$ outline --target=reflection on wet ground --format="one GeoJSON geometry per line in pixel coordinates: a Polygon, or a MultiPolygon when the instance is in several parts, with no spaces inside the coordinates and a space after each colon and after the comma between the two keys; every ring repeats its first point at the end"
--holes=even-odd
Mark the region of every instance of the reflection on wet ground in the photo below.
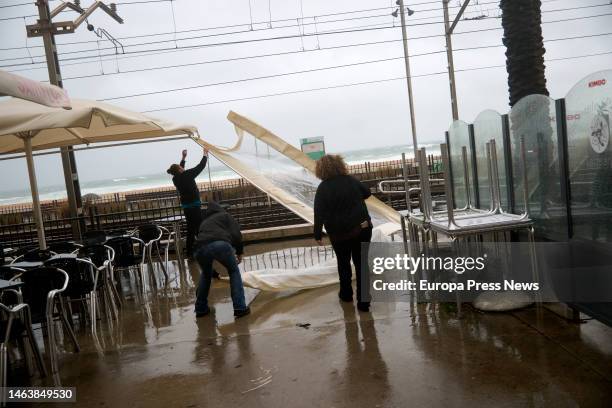
{"type": "Polygon", "coordinates": [[[461,321],[444,305],[398,303],[394,304],[374,303],[370,314],[358,313],[352,305],[338,302],[336,287],[288,293],[258,293],[250,289],[252,314],[234,322],[228,283],[216,281],[210,297],[215,309],[210,316],[196,320],[193,313],[194,285],[199,275],[198,265],[189,264],[182,275],[174,262],[171,273],[174,282],[171,289],[150,293],[143,304],[136,300],[125,302],[120,321],[111,330],[104,322],[100,335],[103,353],[97,352],[89,332],[83,329],[79,334],[81,353],[63,352],[61,363],[62,385],[77,387],[77,406],[143,407],[289,407],[522,406],[606,406],[612,397],[612,329],[592,320],[579,325],[570,323],[545,310],[532,308],[509,314],[485,314],[468,309],[461,321]]]}

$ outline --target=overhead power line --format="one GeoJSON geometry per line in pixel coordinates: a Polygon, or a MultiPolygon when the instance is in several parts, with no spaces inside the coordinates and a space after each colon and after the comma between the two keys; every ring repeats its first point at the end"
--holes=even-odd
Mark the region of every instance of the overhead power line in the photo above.
{"type": "MultiPolygon", "coordinates": [[[[145,43],[125,44],[126,48],[146,45],[168,43],[176,43],[176,41],[181,41],[230,35],[241,34],[287,28],[301,27],[311,25],[319,25],[338,22],[390,17],[386,14],[362,16],[326,21],[316,20],[316,19],[326,15],[322,15],[311,17],[317,21],[309,22],[299,21],[301,18],[277,20],[275,21],[293,21],[298,20],[298,24],[253,29],[251,24],[247,24],[229,25],[207,28],[185,30],[163,33],[122,37],[116,38],[120,40],[142,38],[161,35],[173,35],[185,33],[217,29],[236,28],[240,27],[251,26],[251,29],[243,29],[239,31],[201,35],[193,37],[175,38],[164,40],[149,41],[145,43]]],[[[542,11],[544,13],[575,10],[595,7],[610,6],[609,2],[600,4],[542,11]]],[[[100,48],[70,51],[61,53],[58,55],[76,54],[90,52],[97,52],[111,50],[115,50],[114,46],[100,48]]],[[[407,27],[441,24],[441,20],[427,23],[407,24],[407,27]]],[[[40,55],[5,59],[2,61],[37,58],[40,58],[40,55]]],[[[61,45],[74,45],[88,43],[98,43],[98,41],[87,41],[59,44],[61,45]]],[[[419,18],[411,18],[411,21],[431,20],[437,16],[430,16],[419,18]]],[[[13,47],[0,50],[11,50],[24,49],[27,47],[13,47]]],[[[421,11],[439,11],[442,9],[437,8],[421,11]]],[[[496,4],[496,2],[482,3],[480,5],[491,4],[496,4]]],[[[43,47],[41,46],[36,46],[31,48],[43,47]]]]}
{"type": "MultiPolygon", "coordinates": [[[[224,59],[210,60],[189,63],[185,63],[143,68],[108,73],[85,75],[81,75],[62,78],[66,80],[83,79],[97,77],[104,77],[134,73],[146,72],[159,70],[180,68],[226,62],[241,61],[262,58],[321,51],[361,46],[376,45],[383,43],[396,42],[402,42],[401,38],[396,40],[388,40],[373,42],[341,45],[304,51],[300,50],[296,50],[281,52],[229,58],[224,59]]],[[[569,37],[556,38],[545,40],[544,43],[607,36],[611,36],[612,32],[602,33],[569,37]]],[[[457,52],[503,47],[503,43],[502,44],[486,45],[453,49],[457,52]]],[[[447,50],[439,50],[437,51],[411,54],[411,58],[443,53],[447,50]]]]}
{"type": "MultiPolygon", "coordinates": [[[[216,43],[190,45],[178,47],[171,47],[163,49],[135,51],[129,51],[125,53],[128,57],[124,56],[122,57],[115,54],[101,54],[84,57],[64,58],[59,62],[74,61],[79,61],[85,59],[91,59],[92,61],[82,62],[87,63],[98,62],[101,58],[108,57],[112,57],[117,60],[128,58],[131,55],[141,55],[139,56],[153,55],[162,51],[172,51],[189,50],[201,48],[234,45],[277,40],[290,39],[302,37],[312,37],[326,35],[345,34],[352,33],[384,30],[397,28],[397,26],[386,26],[379,27],[380,24],[372,28],[361,28],[345,29],[316,33],[299,34],[243,40],[239,40],[216,43]]],[[[543,24],[549,24],[573,21],[610,16],[612,13],[605,13],[596,15],[568,18],[543,22],[543,24]]],[[[501,30],[501,27],[490,28],[457,32],[453,35],[458,35],[501,30]]],[[[33,65],[30,63],[14,63],[0,66],[0,68],[27,66],[33,65]]],[[[411,37],[411,40],[440,37],[444,35],[434,35],[411,37]]],[[[202,37],[196,36],[187,39],[196,39],[202,37]]],[[[155,42],[143,43],[147,45],[156,43],[155,42]]],[[[33,64],[40,64],[43,62],[36,62],[33,64]]],[[[26,59],[30,57],[23,57],[22,59],[26,59]]],[[[427,23],[420,23],[422,25],[427,23]]]]}
{"type": "MultiPolygon", "coordinates": [[[[217,104],[258,99],[304,93],[320,91],[380,83],[396,81],[406,81],[406,76],[398,77],[366,81],[344,84],[290,91],[266,94],[248,97],[235,98],[215,101],[191,104],[170,107],[150,109],[140,113],[149,113],[205,106],[217,104]]],[[[605,52],[557,58],[547,59],[546,63],[599,56],[612,54],[612,52],[605,52]]],[[[456,72],[464,72],[507,67],[504,65],[488,65],[490,66],[477,67],[461,69],[457,69],[456,72]]],[[[436,76],[439,75],[446,75],[448,71],[440,71],[423,74],[411,75],[412,78],[436,76]]]]}
{"type": "MultiPolygon", "coordinates": [[[[152,3],[157,3],[177,1],[179,0],[142,0],[140,1],[133,1],[119,2],[115,2],[116,5],[134,5],[152,3]]],[[[18,16],[2,18],[1,17],[0,21],[5,21],[21,19],[28,18],[35,18],[40,17],[36,14],[27,15],[18,16]]],[[[31,6],[35,4],[34,0],[29,2],[9,5],[0,6],[0,9],[4,8],[8,8],[22,6],[31,6]]],[[[69,12],[67,11],[61,11],[64,12],[69,12]]]]}
{"type": "MultiPolygon", "coordinates": [[[[149,41],[122,45],[125,48],[145,46],[157,44],[172,43],[179,41],[184,41],[198,39],[220,37],[231,35],[252,33],[277,29],[302,27],[313,23],[297,24],[270,28],[254,29],[249,29],[224,33],[207,34],[188,37],[149,41]]],[[[95,48],[80,50],[67,51],[59,53],[59,55],[66,55],[114,50],[116,47],[109,47],[95,48]]],[[[326,23],[333,23],[376,18],[389,17],[386,15],[375,15],[373,16],[366,16],[341,19],[324,22],[318,22],[319,26],[326,23]]],[[[299,37],[311,35],[315,36],[319,35],[328,34],[330,30],[326,31],[309,33],[301,33],[293,37],[299,37]]],[[[409,27],[424,25],[440,24],[439,20],[438,22],[420,23],[408,25],[409,27]]],[[[4,61],[24,59],[29,59],[31,56],[23,57],[5,58],[0,61],[4,61]]],[[[43,55],[35,55],[31,58],[39,58],[44,57],[43,55]]],[[[185,30],[180,33],[196,31],[199,30],[185,30]]],[[[132,38],[145,38],[148,36],[140,36],[132,38]]],[[[431,19],[431,16],[426,19],[431,19]]]]}
{"type": "MultiPolygon", "coordinates": [[[[111,97],[99,99],[101,101],[108,101],[155,95],[161,94],[165,94],[215,86],[226,85],[259,80],[276,78],[288,76],[304,74],[329,70],[353,67],[377,63],[386,62],[402,59],[402,57],[394,57],[350,63],[316,68],[287,72],[246,78],[201,84],[163,90],[152,91],[111,97]]],[[[436,51],[420,54],[420,56],[429,55],[445,52],[444,50],[436,51]]]]}
{"type": "MultiPolygon", "coordinates": [[[[341,15],[352,14],[393,9],[388,5],[387,7],[355,10],[302,17],[296,17],[254,22],[208,27],[198,28],[183,30],[135,35],[119,37],[116,37],[117,40],[123,40],[141,38],[147,38],[156,36],[169,35],[206,31],[234,28],[251,27],[255,25],[271,24],[276,23],[302,21],[297,24],[270,27],[256,30],[250,29],[242,31],[230,33],[218,33],[220,35],[272,29],[299,27],[304,26],[322,24],[338,21],[339,20],[323,21],[319,20],[324,17],[333,17],[341,15]],[[314,20],[319,19],[315,22],[307,22],[303,20],[314,20]]],[[[72,42],[58,43],[59,46],[97,43],[97,40],[85,40],[72,42]]],[[[43,44],[29,47],[20,47],[0,48],[0,51],[15,50],[30,48],[44,48],[43,44]]],[[[389,14],[382,15],[378,14],[374,16],[353,17],[345,20],[373,17],[389,17],[389,14]]],[[[418,12],[441,11],[441,7],[431,9],[419,9],[418,12]]],[[[436,18],[436,16],[428,16],[430,17],[411,18],[412,21],[436,18]]],[[[480,5],[497,4],[497,0],[485,3],[480,5]]],[[[561,0],[545,0],[542,2],[559,1],[561,0]]],[[[460,6],[449,6],[449,8],[457,8],[460,6]]],[[[427,2],[419,4],[429,4],[434,2],[427,2]]]]}
{"type": "Polygon", "coordinates": [[[30,2],[21,3],[17,4],[4,5],[0,5],[0,9],[15,7],[23,6],[28,5],[30,6],[33,5],[33,2],[30,1],[30,2]]]}
{"type": "MultiPolygon", "coordinates": [[[[387,14],[380,15],[355,17],[339,20],[321,21],[320,18],[325,17],[359,13],[373,11],[387,10],[393,8],[388,6],[387,7],[357,10],[335,13],[322,14],[314,16],[289,18],[266,21],[218,26],[175,31],[119,37],[115,39],[120,40],[154,37],[152,36],[173,35],[194,32],[233,28],[248,27],[252,27],[250,29],[226,33],[219,33],[211,36],[216,36],[245,33],[255,31],[263,31],[273,29],[290,28],[344,21],[360,19],[389,17],[387,14]],[[268,24],[281,22],[296,21],[299,23],[290,25],[269,27],[260,29],[253,29],[252,25],[268,24]],[[312,20],[318,21],[306,22],[303,20],[312,20]]],[[[549,10],[544,10],[543,13],[573,10],[583,8],[599,7],[609,5],[609,3],[602,3],[604,4],[590,5],[563,9],[549,10]]],[[[69,42],[57,44],[60,45],[74,45],[92,43],[97,43],[97,40],[88,40],[84,41],[69,42]]],[[[43,46],[1,48],[0,51],[15,50],[30,48],[42,48],[43,46]]],[[[443,8],[433,8],[431,9],[419,9],[418,12],[441,11],[443,8]]],[[[435,18],[437,16],[428,16],[430,17],[411,18],[411,21],[425,20],[435,18]]],[[[498,0],[489,2],[480,3],[480,5],[498,4],[498,0]]],[[[544,0],[542,3],[552,2],[561,0],[544,0]]],[[[432,4],[436,2],[426,2],[418,4],[432,4]]],[[[449,8],[458,8],[461,6],[449,6],[449,8]]],[[[81,52],[87,52],[92,50],[84,50],[81,52]]]]}

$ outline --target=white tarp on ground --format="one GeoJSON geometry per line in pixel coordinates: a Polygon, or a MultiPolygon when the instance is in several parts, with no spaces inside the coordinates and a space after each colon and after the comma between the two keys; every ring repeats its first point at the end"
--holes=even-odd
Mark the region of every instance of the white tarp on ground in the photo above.
{"type": "Polygon", "coordinates": [[[266,291],[274,291],[297,290],[316,288],[338,283],[338,276],[336,263],[336,259],[332,258],[311,267],[295,269],[272,268],[262,269],[246,272],[242,274],[243,284],[248,287],[266,291]]]}
{"type": "MultiPolygon", "coordinates": [[[[315,194],[319,181],[314,175],[315,161],[268,130],[243,116],[230,112],[228,119],[234,124],[238,138],[234,146],[227,148],[212,145],[194,136],[194,140],[200,145],[209,149],[212,155],[284,206],[312,224],[314,220],[313,207],[315,194]]],[[[286,262],[281,265],[279,261],[275,263],[272,254],[268,253],[246,258],[242,266],[244,284],[249,287],[270,291],[305,289],[325,286],[339,282],[335,257],[320,257],[315,250],[301,252],[284,250],[280,256],[286,262]],[[305,264],[299,261],[300,257],[311,257],[305,264]],[[287,265],[287,258],[296,261],[291,265],[287,265]]],[[[373,241],[383,242],[391,240],[391,236],[400,230],[400,214],[376,198],[371,196],[366,202],[374,224],[373,241]]]]}

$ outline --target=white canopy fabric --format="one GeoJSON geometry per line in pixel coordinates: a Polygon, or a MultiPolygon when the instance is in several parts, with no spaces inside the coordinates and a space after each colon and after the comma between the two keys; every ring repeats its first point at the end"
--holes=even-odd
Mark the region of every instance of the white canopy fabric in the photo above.
{"type": "MultiPolygon", "coordinates": [[[[252,120],[235,112],[230,111],[227,116],[228,120],[233,123],[239,134],[244,131],[270,146],[275,150],[314,174],[315,172],[316,162],[304,153],[287,142],[271,131],[258,124],[252,120]]],[[[375,197],[373,195],[365,201],[369,210],[374,212],[387,222],[395,223],[399,226],[401,216],[398,212],[375,197]]],[[[302,214],[298,208],[297,214],[308,220],[313,221],[309,218],[312,213],[312,208],[309,214],[302,214]]],[[[236,148],[235,147],[228,150],[230,151],[236,148]]]]}
{"type": "Polygon", "coordinates": [[[46,246],[32,151],[84,144],[154,138],[179,135],[197,135],[197,129],[192,126],[175,124],[151,118],[145,115],[96,101],[72,99],[72,110],[67,110],[45,106],[24,100],[12,98],[0,103],[0,154],[25,153],[27,162],[33,201],[33,211],[38,231],[38,244],[42,249],[46,246]]]}
{"type": "Polygon", "coordinates": [[[70,100],[66,91],[57,86],[36,81],[7,72],[0,70],[0,96],[12,96],[18,98],[35,102],[44,105],[52,107],[60,107],[66,109],[71,109],[70,100]]]}
{"type": "Polygon", "coordinates": [[[75,145],[152,138],[185,134],[190,135],[198,133],[194,126],[176,124],[151,118],[145,115],[104,103],[88,100],[72,99],[72,110],[53,108],[24,100],[12,98],[0,103],[0,154],[25,152],[22,137],[31,137],[33,150],[38,150],[75,145]]]}

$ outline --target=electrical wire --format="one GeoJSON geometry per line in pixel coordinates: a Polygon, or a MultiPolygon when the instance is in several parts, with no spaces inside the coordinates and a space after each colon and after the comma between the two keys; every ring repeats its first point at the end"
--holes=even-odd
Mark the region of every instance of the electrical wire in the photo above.
{"type": "MultiPolygon", "coordinates": [[[[241,27],[250,26],[254,24],[263,24],[292,21],[296,21],[295,17],[275,20],[228,25],[193,29],[171,32],[144,34],[131,36],[119,37],[116,39],[120,40],[151,37],[152,36],[169,35],[183,33],[241,27]]],[[[315,19],[323,17],[335,16],[349,14],[353,14],[371,11],[387,10],[395,7],[388,7],[356,10],[336,13],[320,14],[322,15],[302,17],[304,19],[315,19]]],[[[95,43],[95,40],[87,40],[72,42],[60,43],[57,45],[73,45],[89,43],[95,43]]],[[[443,8],[435,8],[431,9],[425,9],[417,10],[417,12],[439,11],[443,8]]],[[[420,18],[411,18],[411,21],[437,18],[434,16],[420,18]]],[[[1,48],[0,51],[21,49],[24,47],[1,48]]],[[[498,1],[491,1],[493,2],[481,3],[481,5],[498,4],[498,1]]],[[[542,3],[556,2],[561,0],[543,0],[542,3]]],[[[297,27],[297,24],[288,26],[274,27],[275,28],[297,27]]],[[[449,6],[449,9],[458,8],[461,6],[449,6]]],[[[325,21],[318,23],[326,23],[340,20],[333,20],[325,22],[325,21]]],[[[378,15],[381,17],[389,17],[386,13],[385,15],[378,15]]],[[[433,2],[420,3],[421,4],[433,4],[433,2]]],[[[45,46],[35,46],[33,48],[42,48],[45,46]]],[[[314,22],[310,23],[305,23],[305,25],[316,24],[314,22]]],[[[608,4],[594,5],[598,7],[608,4]]],[[[593,6],[583,6],[586,8],[593,6]]],[[[171,0],[162,0],[166,2],[171,0]]],[[[250,29],[244,32],[252,31],[250,29]]],[[[23,18],[28,17],[23,15],[23,18]]],[[[545,9],[543,12],[547,12],[545,9]]]]}
{"type": "MultiPolygon", "coordinates": [[[[237,98],[177,106],[152,109],[141,111],[141,113],[149,113],[211,105],[225,103],[242,101],[265,98],[288,95],[328,90],[349,87],[388,82],[406,80],[406,75],[398,77],[352,83],[313,88],[260,95],[248,97],[237,98]]],[[[605,52],[588,54],[576,56],[565,57],[546,59],[547,63],[599,56],[608,55],[612,54],[612,52],[605,52]]],[[[464,72],[506,67],[505,63],[504,65],[494,65],[461,69],[455,70],[455,72],[464,72]]],[[[427,77],[431,76],[444,75],[448,74],[447,70],[423,74],[412,75],[411,78],[427,77]]]]}
{"type": "MultiPolygon", "coordinates": [[[[386,25],[381,27],[345,29],[341,30],[299,35],[291,35],[261,38],[257,39],[240,40],[216,43],[192,45],[187,46],[175,47],[154,50],[130,51],[123,53],[130,55],[139,54],[144,56],[154,52],[165,51],[175,51],[183,49],[194,49],[198,48],[222,46],[242,44],[265,41],[269,41],[302,37],[354,33],[358,32],[375,31],[396,28],[396,26],[390,26],[386,25]]],[[[606,13],[596,15],[568,18],[542,22],[542,24],[548,24],[572,21],[603,17],[612,15],[612,13],[606,13]]],[[[489,31],[501,30],[503,27],[494,27],[492,28],[457,32],[453,35],[459,35],[489,31]]],[[[88,59],[97,59],[97,56],[67,58],[63,58],[60,62],[88,59]]],[[[13,64],[3,65],[0,68],[26,66],[33,65],[30,63],[17,63],[13,64]]],[[[411,40],[440,37],[444,34],[434,35],[416,37],[412,37],[411,40]]],[[[106,57],[111,56],[116,59],[115,54],[102,54],[101,57],[106,57]]],[[[142,45],[148,45],[156,42],[142,43],[142,45]]],[[[197,36],[186,39],[191,39],[202,38],[197,36]]],[[[43,64],[46,62],[42,61],[35,64],[43,64]]],[[[422,23],[419,25],[432,24],[430,23],[422,23]]],[[[18,59],[27,59],[27,57],[22,57],[18,59]]],[[[44,56],[33,56],[41,58],[44,56]]],[[[90,52],[95,52],[98,50],[93,50],[90,52]]],[[[92,61],[87,61],[86,64],[92,61]]]]}
{"type": "MultiPolygon", "coordinates": [[[[178,64],[142,68],[102,74],[97,74],[63,77],[63,80],[83,79],[97,77],[106,77],[110,76],[145,72],[168,69],[181,68],[218,63],[240,61],[263,58],[303,53],[306,52],[312,52],[361,46],[376,45],[383,43],[396,42],[402,42],[401,38],[396,40],[388,40],[373,42],[341,45],[318,49],[306,50],[294,50],[290,51],[230,58],[178,64]]],[[[579,39],[599,37],[612,35],[612,31],[607,33],[601,33],[577,36],[569,37],[556,38],[544,40],[545,43],[579,39]]],[[[462,48],[455,48],[454,51],[457,52],[477,50],[503,47],[503,43],[494,45],[487,45],[462,48]]],[[[410,58],[418,57],[442,53],[446,53],[446,49],[423,53],[411,54],[410,58]]]]}
{"type": "MultiPolygon", "coordinates": [[[[210,83],[194,85],[183,87],[132,94],[98,99],[100,101],[108,101],[154,95],[171,93],[215,86],[226,85],[259,80],[311,73],[335,69],[346,68],[371,64],[391,61],[403,59],[403,55],[398,57],[394,57],[350,63],[302,70],[253,77],[210,83]]],[[[445,52],[443,51],[436,51],[432,52],[426,53],[420,55],[430,55],[445,52]]],[[[454,72],[461,72],[461,70],[457,70],[454,72]]]]}
{"type": "Polygon", "coordinates": [[[13,4],[9,5],[4,5],[0,6],[0,9],[7,8],[22,6],[28,5],[32,5],[34,3],[30,2],[26,2],[26,3],[13,4]]]}

